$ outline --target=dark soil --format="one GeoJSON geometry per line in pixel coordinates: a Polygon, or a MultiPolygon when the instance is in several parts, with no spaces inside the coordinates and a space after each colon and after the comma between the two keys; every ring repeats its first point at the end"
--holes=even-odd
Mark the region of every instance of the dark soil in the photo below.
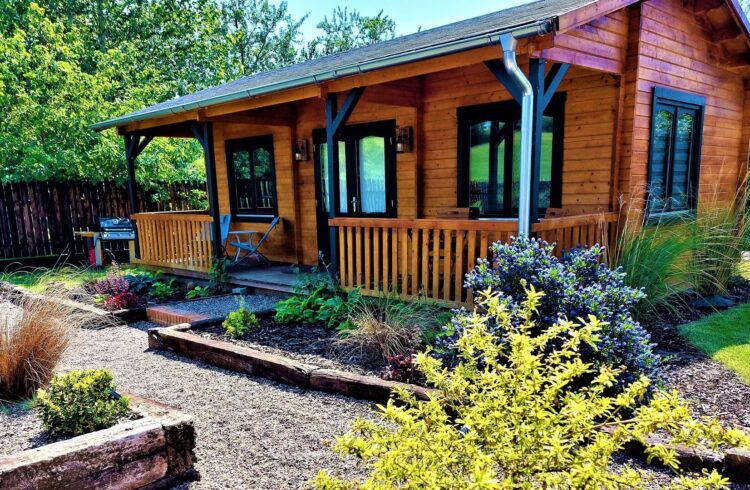
{"type": "MultiPolygon", "coordinates": [[[[691,402],[695,414],[703,416],[715,416],[723,423],[733,426],[750,427],[750,388],[733,372],[711,359],[691,345],[679,333],[679,326],[712,314],[715,310],[699,310],[688,305],[693,298],[685,296],[677,311],[666,311],[658,312],[650,319],[643,322],[659,352],[667,358],[666,374],[669,387],[678,389],[681,395],[691,402]]],[[[731,283],[728,292],[724,295],[738,304],[750,302],[750,281],[738,278],[731,283]]]]}
{"type": "Polygon", "coordinates": [[[239,339],[235,339],[224,334],[224,329],[220,326],[207,327],[191,330],[191,333],[207,338],[229,342],[270,353],[285,356],[324,368],[338,369],[359,374],[382,376],[386,364],[381,360],[371,358],[363,353],[343,352],[337,341],[337,334],[320,323],[306,325],[296,324],[280,324],[269,316],[259,316],[260,325],[239,339]]]}

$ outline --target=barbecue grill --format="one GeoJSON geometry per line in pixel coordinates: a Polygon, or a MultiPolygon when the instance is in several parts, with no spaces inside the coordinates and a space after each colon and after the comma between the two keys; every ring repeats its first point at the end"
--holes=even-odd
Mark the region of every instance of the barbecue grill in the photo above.
{"type": "Polygon", "coordinates": [[[129,218],[109,217],[101,217],[99,220],[100,239],[109,241],[114,240],[135,240],[135,232],[133,223],[129,218]]]}

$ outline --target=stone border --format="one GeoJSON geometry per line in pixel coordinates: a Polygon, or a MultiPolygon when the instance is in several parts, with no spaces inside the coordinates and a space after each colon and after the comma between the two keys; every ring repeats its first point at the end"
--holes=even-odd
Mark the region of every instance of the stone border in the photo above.
{"type": "Polygon", "coordinates": [[[133,395],[125,395],[130,399],[131,407],[142,418],[121,423],[109,428],[0,458],[0,490],[14,490],[42,488],[57,489],[78,488],[147,489],[168,488],[185,480],[198,479],[199,475],[193,468],[196,457],[194,453],[195,433],[191,417],[166,405],[133,395]]]}
{"type": "Polygon", "coordinates": [[[387,402],[395,388],[401,388],[411,392],[425,401],[433,390],[416,385],[384,380],[378,377],[361,375],[344,371],[322,368],[312,364],[308,364],[283,356],[268,353],[231,343],[204,338],[187,332],[191,329],[203,327],[217,323],[215,318],[192,323],[185,323],[163,328],[153,328],[148,331],[149,348],[160,350],[170,350],[182,356],[201,361],[225,369],[250,375],[263,377],[306,389],[313,389],[381,403],[387,402]]]}

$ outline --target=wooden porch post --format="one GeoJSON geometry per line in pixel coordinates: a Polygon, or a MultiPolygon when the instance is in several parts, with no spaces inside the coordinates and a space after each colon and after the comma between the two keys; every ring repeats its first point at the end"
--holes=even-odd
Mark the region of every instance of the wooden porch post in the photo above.
{"type": "Polygon", "coordinates": [[[209,206],[209,213],[213,220],[212,232],[213,250],[214,257],[218,259],[223,258],[223,244],[221,238],[221,227],[216,174],[213,132],[213,124],[210,122],[200,122],[191,124],[191,130],[203,149],[206,172],[207,190],[209,206]]]}
{"type": "MultiPolygon", "coordinates": [[[[139,212],[140,208],[137,193],[137,185],[135,173],[135,162],[138,156],[152,140],[154,136],[148,135],[144,136],[138,133],[124,135],[126,157],[127,177],[127,187],[130,210],[131,215],[139,212]]],[[[134,244],[134,252],[136,258],[140,258],[139,242],[136,230],[134,244]]]]}
{"type": "MultiPolygon", "coordinates": [[[[327,171],[327,192],[329,200],[328,213],[329,220],[335,218],[340,204],[340,197],[336,189],[336,182],[338,163],[338,149],[336,143],[336,136],[349,118],[364,91],[364,88],[354,88],[348,94],[339,113],[337,101],[337,96],[334,92],[327,95],[325,108],[326,114],[326,137],[328,166],[327,171]]],[[[331,272],[335,275],[337,271],[338,250],[337,229],[329,226],[329,243],[331,262],[331,272]]]]}

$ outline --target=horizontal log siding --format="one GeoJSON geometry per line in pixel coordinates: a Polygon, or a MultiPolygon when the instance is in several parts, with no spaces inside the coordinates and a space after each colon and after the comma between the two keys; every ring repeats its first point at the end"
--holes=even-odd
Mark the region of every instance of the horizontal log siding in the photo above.
{"type": "Polygon", "coordinates": [[[623,166],[626,171],[621,173],[621,189],[630,189],[633,198],[642,197],[647,183],[648,157],[653,87],[660,86],[706,96],[706,104],[700,170],[700,199],[707,199],[717,190],[720,199],[730,198],[734,195],[739,174],[746,157],[747,136],[743,136],[744,85],[741,77],[725,68],[711,54],[719,51],[719,47],[712,44],[710,31],[697,21],[691,9],[674,0],[650,0],[633,9],[626,77],[628,88],[626,99],[626,114],[631,114],[630,129],[623,141],[623,166]]]}

